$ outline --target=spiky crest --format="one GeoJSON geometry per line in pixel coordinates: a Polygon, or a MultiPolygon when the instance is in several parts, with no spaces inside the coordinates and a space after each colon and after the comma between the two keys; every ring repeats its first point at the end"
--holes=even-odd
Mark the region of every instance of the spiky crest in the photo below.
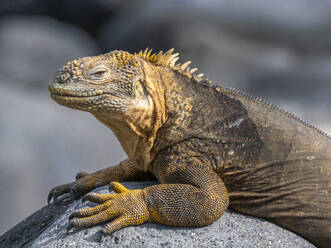
{"type": "Polygon", "coordinates": [[[191,64],[191,60],[181,64],[180,63],[176,64],[176,63],[179,58],[179,53],[174,53],[174,48],[170,49],[166,52],[161,51],[158,53],[152,53],[152,49],[146,48],[143,52],[142,50],[135,54],[146,59],[152,63],[156,65],[162,65],[167,66],[171,68],[185,76],[198,82],[200,82],[203,78],[204,74],[200,74],[196,75],[194,74],[198,69],[196,68],[190,69],[189,65],[191,64]]]}

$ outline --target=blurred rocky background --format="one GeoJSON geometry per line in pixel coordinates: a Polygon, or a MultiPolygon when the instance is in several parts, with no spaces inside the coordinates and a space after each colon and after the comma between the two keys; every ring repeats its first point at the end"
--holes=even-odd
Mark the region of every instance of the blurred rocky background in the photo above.
{"type": "Polygon", "coordinates": [[[141,0],[132,1],[126,0],[1,0],[0,5],[0,229],[0,235],[46,203],[47,194],[52,187],[72,180],[78,170],[92,171],[117,163],[126,157],[114,136],[89,114],[64,108],[51,101],[46,86],[61,65],[70,60],[84,56],[94,55],[116,49],[124,49],[133,52],[148,46],[156,50],[174,48],[181,53],[182,62],[188,59],[216,84],[238,88],[250,94],[259,96],[284,108],[328,133],[331,133],[331,0],[280,0],[276,1],[258,0],[169,0],[165,1],[141,0]]]}

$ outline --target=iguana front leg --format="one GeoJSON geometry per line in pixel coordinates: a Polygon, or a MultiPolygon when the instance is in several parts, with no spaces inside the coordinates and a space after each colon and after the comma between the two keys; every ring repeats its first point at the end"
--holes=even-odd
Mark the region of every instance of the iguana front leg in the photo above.
{"type": "Polygon", "coordinates": [[[86,196],[87,199],[101,204],[93,208],[82,209],[72,213],[69,229],[76,227],[87,227],[107,221],[109,221],[102,232],[109,234],[121,228],[132,225],[138,225],[144,222],[154,222],[174,226],[200,226],[210,224],[221,216],[226,209],[229,203],[229,199],[227,191],[221,179],[208,165],[190,159],[185,161],[175,162],[158,160],[159,164],[153,167],[153,171],[158,179],[163,184],[147,187],[142,190],[128,190],[118,183],[112,183],[111,186],[116,194],[90,194],[86,196]]]}
{"type": "Polygon", "coordinates": [[[140,170],[135,167],[133,162],[128,159],[123,161],[119,164],[115,166],[103,169],[91,174],[83,172],[78,173],[76,176],[76,181],[66,184],[58,186],[54,188],[49,192],[48,199],[48,203],[52,201],[56,203],[57,202],[62,202],[69,201],[74,198],[77,198],[90,191],[97,187],[106,185],[113,181],[143,181],[156,180],[153,174],[144,172],[140,170]]]}

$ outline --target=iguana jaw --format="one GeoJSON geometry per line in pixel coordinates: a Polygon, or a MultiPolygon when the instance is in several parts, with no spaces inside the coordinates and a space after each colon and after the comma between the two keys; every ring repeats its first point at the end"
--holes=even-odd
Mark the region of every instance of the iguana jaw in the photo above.
{"type": "Polygon", "coordinates": [[[79,97],[77,98],[84,97],[92,97],[99,96],[105,93],[104,92],[104,91],[99,89],[93,90],[85,90],[76,91],[78,90],[67,89],[59,87],[55,87],[57,86],[51,84],[50,86],[49,84],[49,90],[51,94],[51,96],[69,97],[79,97]]]}
{"type": "Polygon", "coordinates": [[[90,111],[94,109],[96,110],[97,109],[92,107],[94,106],[85,107],[83,106],[89,104],[93,102],[100,101],[106,98],[108,96],[104,94],[103,95],[87,96],[64,95],[54,93],[50,93],[52,94],[50,95],[53,100],[59,104],[75,109],[77,109],[85,111],[90,111]]]}
{"type": "Polygon", "coordinates": [[[65,85],[52,82],[48,87],[50,94],[51,98],[56,102],[61,105],[71,108],[89,112],[93,113],[97,111],[100,112],[114,113],[125,110],[127,106],[124,103],[123,97],[119,94],[108,89],[95,89],[91,88],[87,89],[83,89],[85,88],[83,83],[76,83],[72,85],[65,85]]]}
{"type": "Polygon", "coordinates": [[[71,102],[82,103],[89,101],[95,101],[101,98],[104,98],[106,94],[101,90],[87,91],[78,91],[62,89],[49,86],[50,95],[53,100],[63,105],[66,105],[71,102]]]}

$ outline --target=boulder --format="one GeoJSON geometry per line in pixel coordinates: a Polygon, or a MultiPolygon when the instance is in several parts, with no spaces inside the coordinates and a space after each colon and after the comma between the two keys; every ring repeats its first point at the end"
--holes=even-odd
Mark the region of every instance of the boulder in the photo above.
{"type": "MultiPolygon", "coordinates": [[[[68,218],[71,213],[76,210],[85,207],[92,207],[94,204],[87,202],[83,203],[78,200],[73,203],[62,213],[52,214],[56,217],[49,223],[43,218],[43,214],[39,215],[40,223],[31,221],[37,218],[31,218],[26,221],[19,224],[0,238],[0,247],[8,247],[22,244],[23,239],[25,242],[24,247],[31,247],[35,248],[45,247],[49,248],[66,247],[174,247],[247,247],[257,248],[272,247],[312,248],[314,246],[307,241],[293,233],[282,228],[263,219],[244,215],[235,212],[231,210],[227,210],[223,216],[218,220],[210,225],[203,227],[171,227],[153,223],[146,223],[142,225],[124,228],[108,236],[101,238],[101,232],[103,225],[98,225],[91,228],[75,230],[73,233],[66,234],[66,228],[68,224],[68,218]],[[22,230],[31,230],[32,234],[27,232],[22,230]],[[25,238],[28,234],[30,238],[25,238]]],[[[143,188],[154,183],[152,182],[136,183],[124,183],[125,186],[131,189],[143,188]]],[[[107,187],[102,187],[94,191],[98,192],[107,193],[107,187]]],[[[53,205],[50,205],[51,212],[56,210],[53,205]]],[[[52,215],[44,209],[44,214],[52,215]]]]}

